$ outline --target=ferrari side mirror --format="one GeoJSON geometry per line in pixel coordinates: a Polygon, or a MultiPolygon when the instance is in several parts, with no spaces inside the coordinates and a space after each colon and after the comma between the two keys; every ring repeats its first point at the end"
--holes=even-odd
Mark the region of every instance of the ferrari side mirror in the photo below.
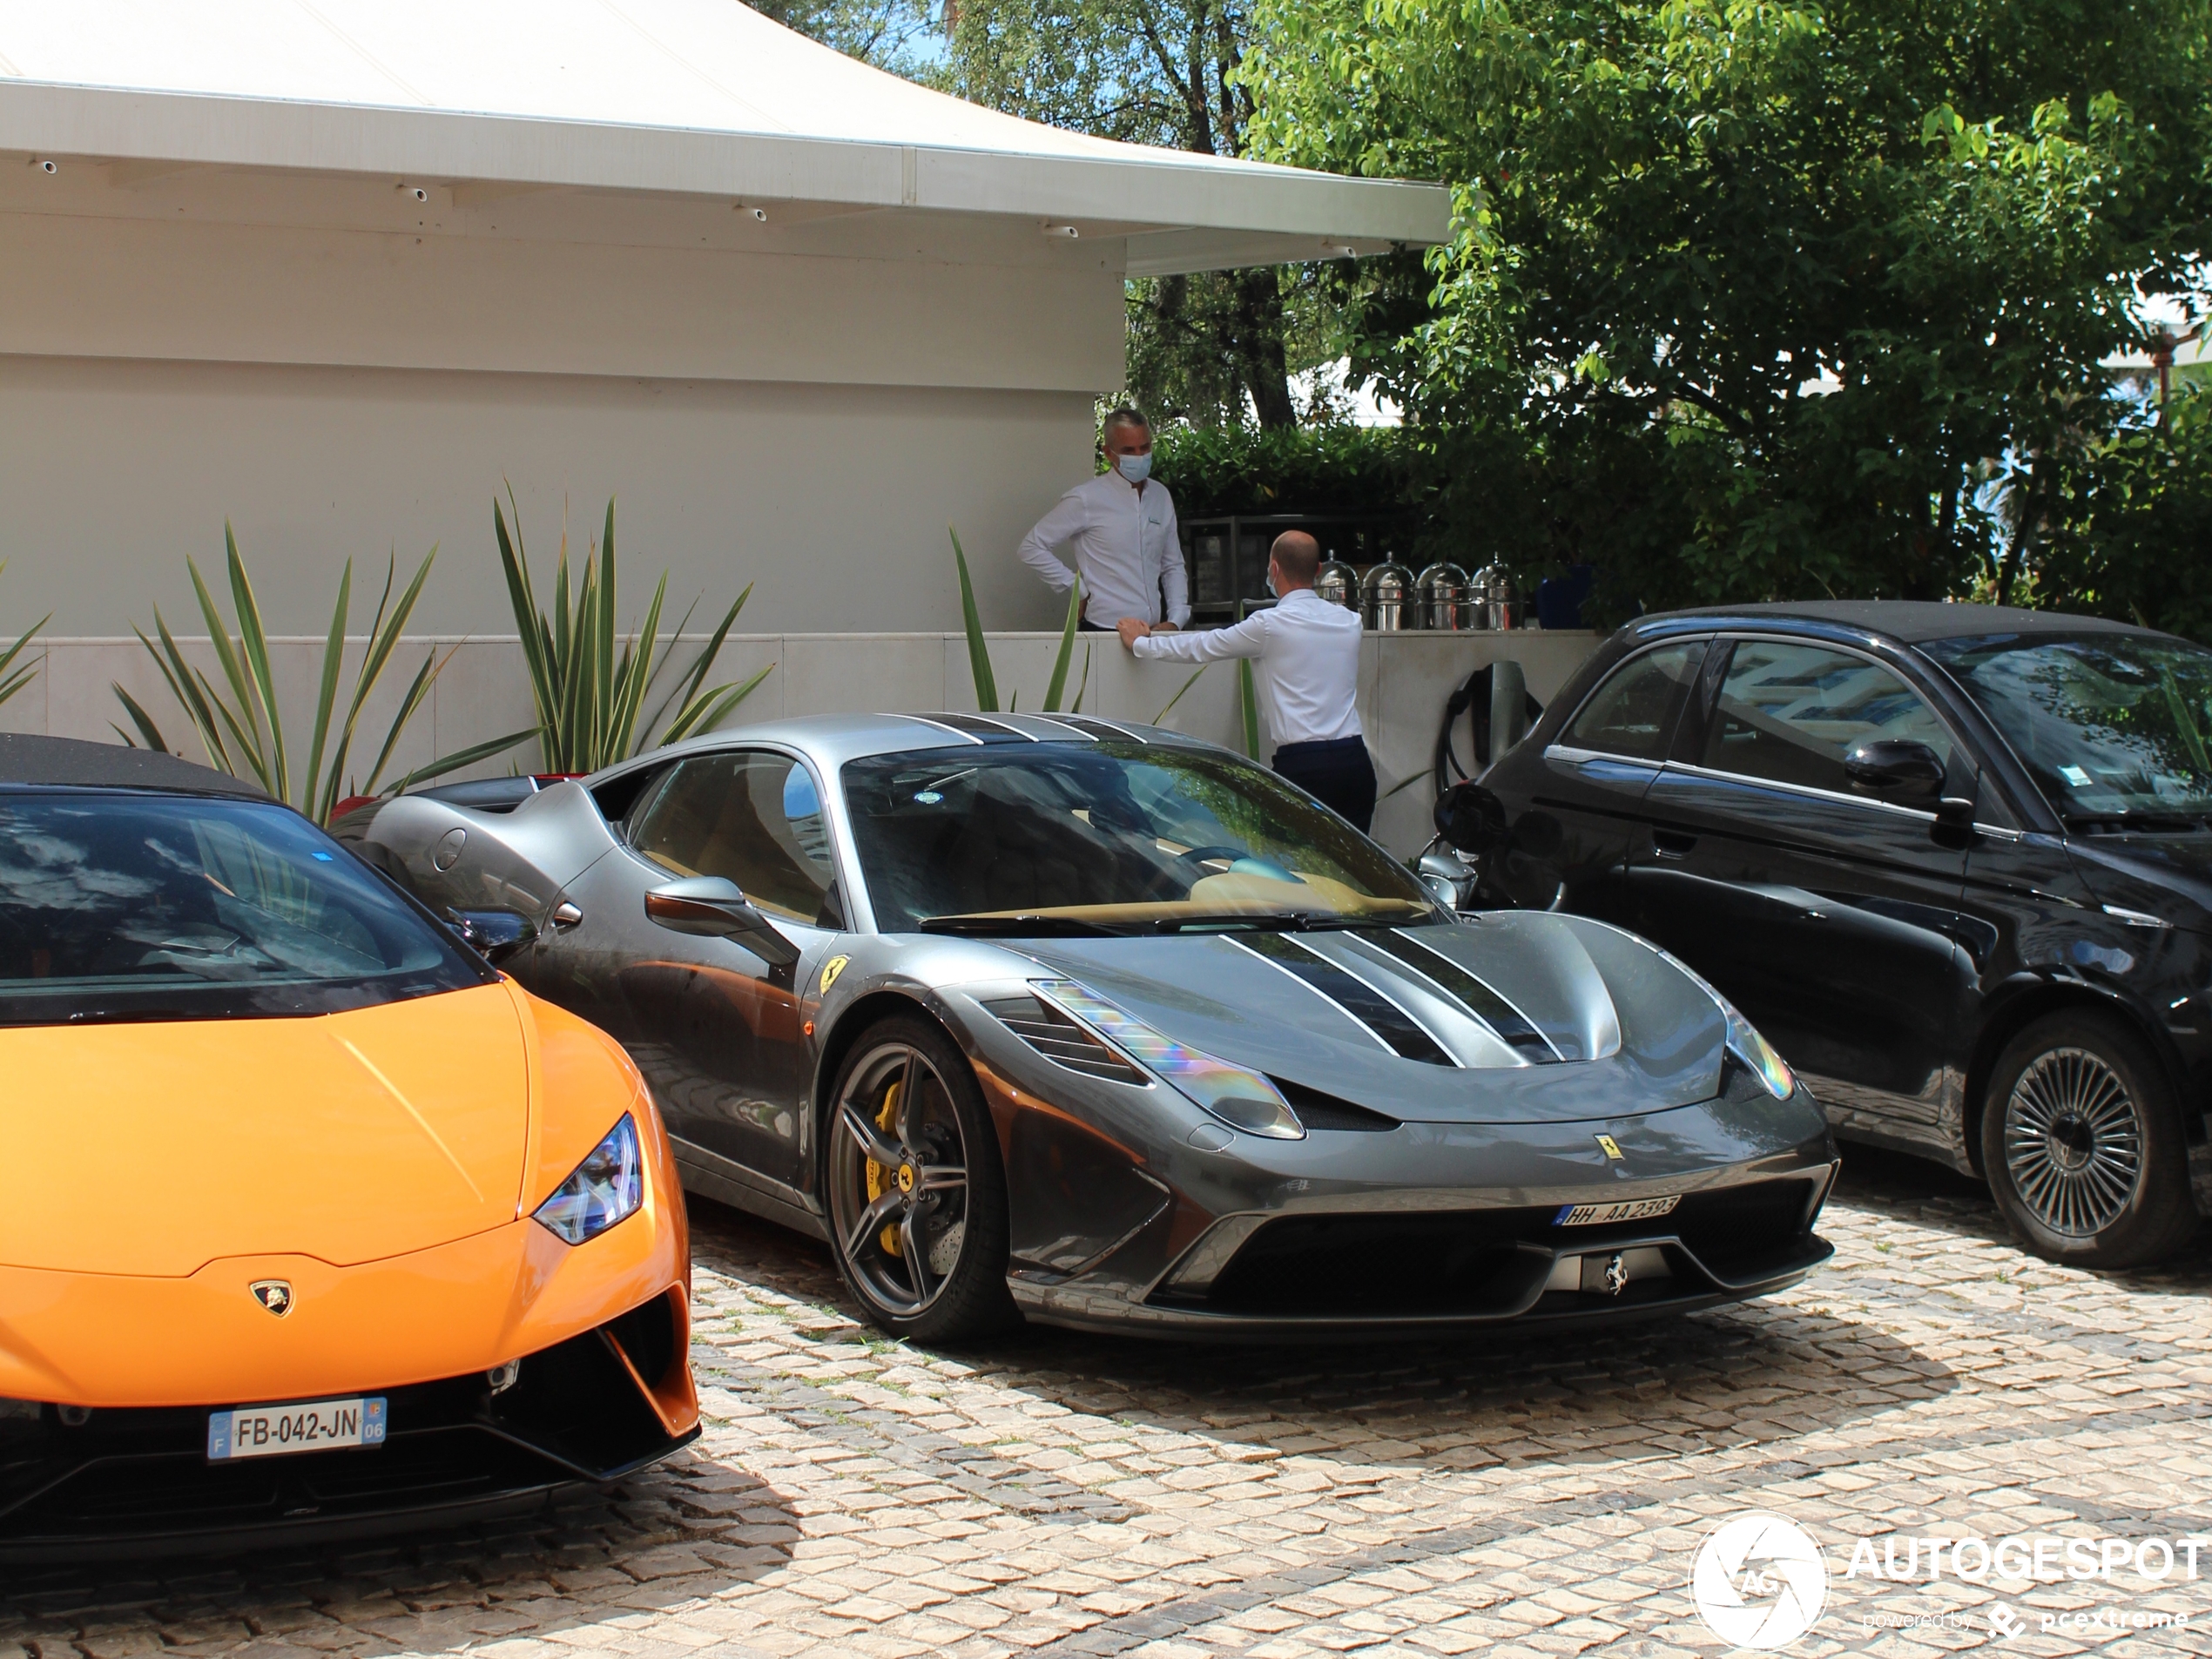
{"type": "Polygon", "coordinates": [[[1466,904],[1475,874],[1455,853],[1440,849],[1423,853],[1418,860],[1415,873],[1438,903],[1456,913],[1466,904]]]}
{"type": "Polygon", "coordinates": [[[732,938],[773,965],[797,961],[801,952],[778,933],[734,883],[723,877],[700,875],[669,883],[645,894],[644,907],[648,918],[662,927],[687,935],[732,938]]]}
{"type": "Polygon", "coordinates": [[[516,953],[536,937],[536,929],[526,917],[513,911],[502,909],[448,910],[449,925],[462,941],[494,965],[516,953]]]}
{"type": "Polygon", "coordinates": [[[1447,842],[1463,853],[1480,854],[1504,846],[1509,830],[1503,802],[1492,790],[1480,784],[1464,781],[1447,789],[1437,800],[1433,815],[1436,828],[1447,842]]]}

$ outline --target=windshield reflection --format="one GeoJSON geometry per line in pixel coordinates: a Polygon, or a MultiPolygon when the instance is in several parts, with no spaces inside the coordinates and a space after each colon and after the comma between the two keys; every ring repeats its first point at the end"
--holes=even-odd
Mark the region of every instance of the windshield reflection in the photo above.
{"type": "Polygon", "coordinates": [[[840,772],[856,845],[880,928],[1000,934],[1168,931],[1259,926],[1292,927],[1427,919],[1436,908],[1411,875],[1370,841],[1269,772],[1226,755],[1128,743],[955,748],[880,756],[848,762],[840,772]]]}
{"type": "Polygon", "coordinates": [[[2142,636],[2091,634],[2076,637],[2012,636],[1939,642],[1925,649],[1957,676],[2019,754],[2051,803],[2069,821],[2110,819],[2146,827],[2195,828],[2212,806],[2212,755],[2208,755],[2207,733],[2212,731],[2212,651],[2177,640],[2142,636]]]}

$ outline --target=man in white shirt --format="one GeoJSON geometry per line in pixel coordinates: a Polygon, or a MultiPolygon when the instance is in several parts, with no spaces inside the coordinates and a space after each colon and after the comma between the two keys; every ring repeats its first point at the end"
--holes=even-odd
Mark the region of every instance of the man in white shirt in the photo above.
{"type": "Polygon", "coordinates": [[[1019,555],[1057,593],[1065,595],[1079,574],[1083,585],[1083,629],[1105,632],[1113,619],[1132,616],[1157,629],[1179,629],[1190,617],[1187,582],[1173,502],[1164,486],[1150,478],[1151,433],[1142,413],[1126,407],[1115,409],[1105,418],[1101,443],[1109,470],[1068,491],[1020,543],[1019,555]],[[1054,550],[1072,541],[1074,554],[1073,572],[1054,550]]]}
{"type": "Polygon", "coordinates": [[[1273,770],[1366,833],[1372,824],[1378,784],[1355,705],[1362,630],[1359,614],[1321,599],[1313,590],[1321,552],[1313,536],[1291,530],[1278,537],[1271,547],[1267,583],[1278,603],[1232,626],[1163,637],[1140,618],[1121,620],[1118,631],[1124,644],[1141,660],[1169,659],[1198,664],[1231,658],[1254,659],[1257,695],[1275,746],[1273,770]]]}

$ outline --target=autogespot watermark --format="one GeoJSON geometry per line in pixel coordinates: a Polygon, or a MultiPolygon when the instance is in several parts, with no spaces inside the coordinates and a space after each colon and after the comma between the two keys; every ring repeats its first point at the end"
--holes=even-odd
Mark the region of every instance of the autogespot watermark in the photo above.
{"type": "MultiPolygon", "coordinates": [[[[1952,1581],[2022,1594],[2038,1586],[2076,1582],[2113,1588],[2129,1579],[2150,1595],[2212,1575],[2212,1536],[2126,1539],[2016,1534],[1992,1539],[1975,1534],[1930,1533],[1858,1539],[1839,1576],[1845,1582],[1923,1585],[1952,1581]]],[[[1784,1517],[1751,1511],[1726,1521],[1706,1536],[1697,1553],[1689,1583],[1693,1600],[1707,1629],[1731,1647],[1769,1651],[1783,1649],[1811,1630],[1827,1608],[1831,1577],[1825,1554],[1809,1531],[1784,1517]]],[[[2000,1642],[2028,1633],[2095,1635],[2190,1628],[2190,1612],[2112,1600],[2094,1607],[2054,1610],[2016,1608],[2002,1601],[1984,1608],[1922,1613],[1867,1611],[1854,1615],[1865,1635],[1903,1630],[1985,1633],[2000,1642]]]]}

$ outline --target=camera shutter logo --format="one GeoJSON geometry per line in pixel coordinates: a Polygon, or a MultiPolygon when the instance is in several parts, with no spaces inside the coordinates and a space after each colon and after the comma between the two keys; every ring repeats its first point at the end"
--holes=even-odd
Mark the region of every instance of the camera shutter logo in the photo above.
{"type": "Polygon", "coordinates": [[[1690,1588],[1701,1618],[1715,1635],[1733,1646],[1766,1651],[1781,1649],[1809,1630],[1824,1608],[1828,1574],[1817,1545],[1807,1533],[1785,1519],[1758,1511],[1731,1519],[1706,1538],[1696,1559],[1690,1588]]]}

